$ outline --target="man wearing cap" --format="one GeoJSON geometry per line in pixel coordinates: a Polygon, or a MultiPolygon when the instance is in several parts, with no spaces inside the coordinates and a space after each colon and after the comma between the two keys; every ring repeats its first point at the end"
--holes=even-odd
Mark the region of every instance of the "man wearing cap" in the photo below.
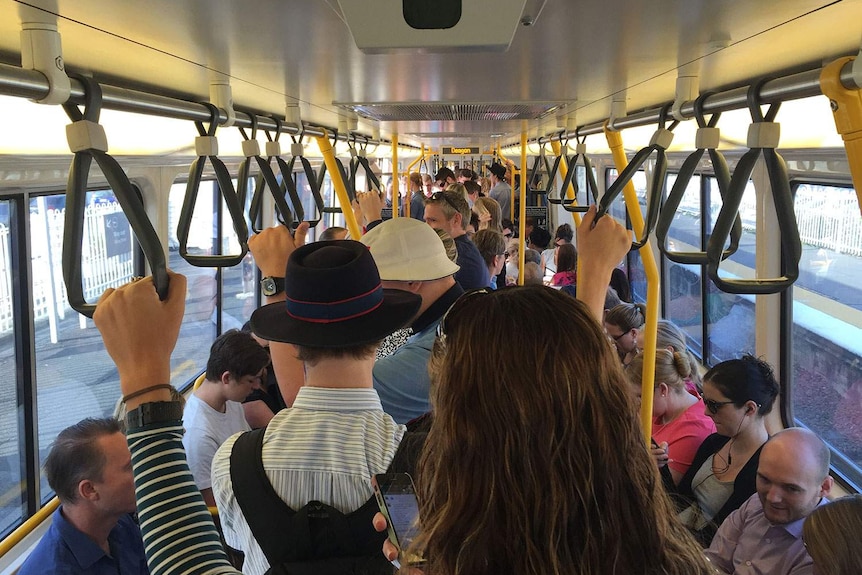
{"type": "Polygon", "coordinates": [[[451,262],[439,237],[428,225],[409,218],[394,218],[378,225],[361,238],[375,260],[385,287],[406,290],[421,296],[422,303],[411,325],[414,335],[402,346],[391,355],[377,361],[373,368],[374,386],[380,397],[384,410],[400,423],[405,423],[428,412],[430,408],[429,398],[430,382],[427,366],[436,333],[437,324],[452,304],[464,291],[453,277],[459,266],[451,262]]]}
{"type": "Polygon", "coordinates": [[[490,196],[500,204],[502,215],[505,219],[512,217],[511,210],[511,202],[512,190],[509,184],[505,181],[506,169],[504,166],[498,163],[492,163],[489,168],[491,184],[491,188],[489,192],[490,196]]]}
{"type": "MultiPolygon", "coordinates": [[[[369,477],[387,470],[406,430],[383,411],[372,377],[376,348],[385,336],[408,323],[417,313],[422,302],[417,294],[384,288],[372,256],[365,246],[354,240],[315,242],[290,252],[283,280],[285,301],[268,304],[252,313],[251,328],[261,338],[290,345],[305,369],[305,381],[290,408],[278,412],[266,428],[261,456],[266,475],[279,497],[294,511],[314,499],[346,513],[354,512],[373,495],[369,477]]],[[[270,566],[243,516],[235,496],[230,471],[230,456],[237,434],[220,447],[212,464],[213,491],[218,505],[226,543],[245,552],[244,574],[262,575],[270,566]]],[[[266,234],[285,234],[274,228],[261,232],[264,241],[249,244],[256,258],[267,258],[254,246],[292,251],[293,241],[282,247],[266,240],[266,234]]]]}

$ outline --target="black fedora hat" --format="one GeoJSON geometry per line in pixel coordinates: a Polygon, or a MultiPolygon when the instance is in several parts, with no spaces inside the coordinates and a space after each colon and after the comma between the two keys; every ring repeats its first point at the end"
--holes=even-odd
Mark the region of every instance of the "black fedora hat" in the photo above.
{"type": "Polygon", "coordinates": [[[286,301],[265,305],[255,311],[250,319],[253,333],[264,339],[312,347],[341,347],[365,344],[380,340],[405,325],[415,316],[421,304],[421,297],[408,291],[383,289],[376,265],[367,247],[353,240],[314,242],[296,249],[288,260],[285,277],[286,301]]]}

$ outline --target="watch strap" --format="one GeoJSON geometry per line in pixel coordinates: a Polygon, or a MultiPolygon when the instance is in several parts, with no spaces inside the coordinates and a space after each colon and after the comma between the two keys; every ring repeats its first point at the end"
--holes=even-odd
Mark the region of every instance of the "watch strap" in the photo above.
{"type": "Polygon", "coordinates": [[[151,402],[142,404],[135,409],[128,412],[126,416],[126,427],[128,430],[146,427],[150,425],[171,422],[181,421],[183,414],[183,403],[178,401],[171,401],[169,402],[151,402]]]}

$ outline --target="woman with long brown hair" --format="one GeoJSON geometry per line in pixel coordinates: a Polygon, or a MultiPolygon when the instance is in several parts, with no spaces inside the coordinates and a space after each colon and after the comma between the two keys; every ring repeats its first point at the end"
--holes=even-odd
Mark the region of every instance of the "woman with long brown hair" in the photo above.
{"type": "Polygon", "coordinates": [[[421,534],[417,541],[428,559],[425,574],[580,574],[706,574],[712,572],[695,542],[676,519],[638,427],[624,373],[595,317],[583,303],[547,287],[535,286],[469,293],[456,302],[441,323],[429,366],[433,377],[432,400],[434,419],[417,475],[421,534]],[[522,354],[510,354],[506,338],[517,331],[522,342],[534,342],[527,362],[522,354]]]}

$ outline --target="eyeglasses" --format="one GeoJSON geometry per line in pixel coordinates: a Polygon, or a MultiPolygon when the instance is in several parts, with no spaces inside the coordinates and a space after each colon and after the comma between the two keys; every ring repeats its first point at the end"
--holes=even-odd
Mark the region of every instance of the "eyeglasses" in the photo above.
{"type": "Polygon", "coordinates": [[[437,326],[436,335],[440,342],[445,344],[446,336],[446,321],[453,309],[463,304],[467,300],[479,295],[484,295],[494,293],[490,288],[480,288],[468,291],[461,295],[444,314],[437,326]]]}
{"type": "Polygon", "coordinates": [[[513,233],[512,232],[508,232],[508,233],[503,234],[505,238],[511,238],[513,237],[513,233]]]}
{"type": "Polygon", "coordinates": [[[451,207],[457,212],[461,212],[460,211],[459,207],[455,205],[455,203],[442,191],[436,192],[431,195],[429,199],[431,201],[438,201],[443,200],[451,207]]]}
{"type": "Polygon", "coordinates": [[[615,336],[609,333],[608,334],[614,341],[618,341],[622,338],[627,335],[629,335],[630,331],[627,331],[619,335],[615,336]]]}
{"type": "Polygon", "coordinates": [[[734,403],[734,401],[729,401],[719,402],[709,399],[703,399],[705,405],[712,415],[717,414],[719,410],[722,406],[734,403]]]}

